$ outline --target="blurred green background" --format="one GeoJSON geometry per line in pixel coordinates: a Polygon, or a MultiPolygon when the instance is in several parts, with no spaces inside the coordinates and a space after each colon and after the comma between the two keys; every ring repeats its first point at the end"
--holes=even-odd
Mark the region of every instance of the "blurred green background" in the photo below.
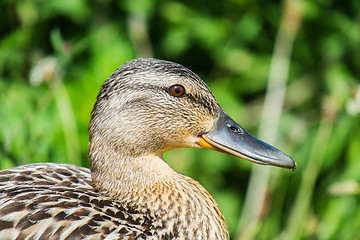
{"type": "Polygon", "coordinates": [[[220,1],[214,0],[183,1],[167,0],[91,0],[2,0],[0,7],[0,169],[38,162],[69,163],[88,167],[87,154],[88,135],[87,128],[91,110],[101,85],[118,66],[133,58],[151,56],[180,63],[196,72],[209,86],[225,110],[246,129],[254,135],[276,146],[294,158],[297,163],[297,171],[258,165],[208,150],[180,149],[167,153],[165,157],[173,168],[198,180],[215,198],[227,219],[232,239],[360,239],[360,80],[360,1],[317,0],[313,1],[235,0],[220,1]]]}

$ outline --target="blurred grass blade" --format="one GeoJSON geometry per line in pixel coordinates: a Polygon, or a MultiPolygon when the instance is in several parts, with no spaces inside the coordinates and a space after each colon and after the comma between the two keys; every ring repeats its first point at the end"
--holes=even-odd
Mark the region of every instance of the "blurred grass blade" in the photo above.
{"type": "Polygon", "coordinates": [[[311,201],[312,196],[315,189],[315,183],[317,179],[323,163],[325,154],[327,149],[329,140],[333,130],[333,113],[329,120],[329,114],[326,114],[327,111],[331,110],[331,103],[329,103],[330,99],[327,99],[328,103],[325,103],[325,108],[324,113],[316,134],[308,164],[305,170],[302,175],[301,185],[297,193],[296,199],[291,211],[284,230],[278,237],[277,239],[282,240],[293,239],[293,240],[301,238],[300,232],[304,225],[305,219],[306,219],[310,209],[311,201]]]}
{"type": "MultiPolygon", "coordinates": [[[[280,118],[282,113],[282,108],[286,90],[286,84],[289,68],[290,61],[294,40],[299,29],[302,17],[301,6],[301,1],[289,0],[285,2],[284,11],[279,30],[275,43],[274,51],[270,69],[267,91],[264,102],[260,126],[259,138],[276,146],[280,118]]],[[[237,239],[253,239],[256,233],[257,226],[263,209],[266,208],[265,203],[266,192],[269,191],[267,184],[269,180],[272,168],[254,165],[253,168],[239,225],[237,239]]]]}

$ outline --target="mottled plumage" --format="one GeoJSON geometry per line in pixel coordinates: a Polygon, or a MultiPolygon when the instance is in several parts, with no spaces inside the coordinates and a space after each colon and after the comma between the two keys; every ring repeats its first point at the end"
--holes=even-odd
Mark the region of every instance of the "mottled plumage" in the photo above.
{"type": "MultiPolygon", "coordinates": [[[[178,230],[189,225],[188,229],[191,230],[194,216],[187,214],[189,208],[197,208],[204,213],[217,211],[220,215],[219,209],[207,209],[195,195],[185,189],[181,189],[174,195],[170,195],[169,189],[159,188],[156,194],[149,189],[150,195],[154,195],[153,198],[146,197],[146,193],[138,198],[147,203],[141,208],[127,204],[123,204],[101,194],[92,187],[89,169],[79,167],[66,164],[59,164],[45,163],[43,164],[34,164],[22,166],[8,170],[1,171],[0,184],[0,239],[131,239],[157,239],[161,235],[163,239],[169,239],[184,238],[178,230]],[[191,197],[195,202],[186,201],[191,197]],[[151,205],[152,209],[148,209],[151,205]]],[[[208,239],[213,231],[205,222],[194,228],[194,232],[189,235],[188,239],[208,239]],[[208,229],[204,232],[199,231],[198,228],[208,229]]],[[[185,185],[196,191],[205,191],[199,184],[190,178],[184,177],[185,185]]],[[[221,239],[227,236],[218,235],[216,239],[221,239]]],[[[209,204],[214,204],[212,198],[209,204]]],[[[218,232],[213,234],[221,234],[218,228],[218,232]]]]}
{"type": "Polygon", "coordinates": [[[199,77],[188,69],[175,63],[153,59],[137,59],[128,62],[115,71],[103,84],[94,107],[89,125],[89,150],[88,154],[92,170],[66,164],[42,163],[22,166],[7,170],[0,171],[0,239],[229,239],[226,222],[216,203],[209,193],[196,181],[171,169],[162,157],[163,153],[174,148],[187,147],[199,148],[205,147],[247,159],[262,164],[269,164],[289,168],[295,168],[293,160],[276,149],[252,137],[224,113],[209,89],[199,77]],[[183,95],[176,96],[168,89],[175,85],[185,90],[183,95]]]}

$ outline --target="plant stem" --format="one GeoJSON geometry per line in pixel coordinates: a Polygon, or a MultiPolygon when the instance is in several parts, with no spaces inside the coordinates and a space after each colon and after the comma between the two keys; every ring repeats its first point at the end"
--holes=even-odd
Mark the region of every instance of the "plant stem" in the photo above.
{"type": "MultiPolygon", "coordinates": [[[[294,40],[299,28],[302,16],[300,1],[294,0],[286,0],[284,7],[284,12],[276,39],[270,69],[267,89],[261,118],[259,136],[262,139],[273,144],[277,142],[279,125],[286,89],[286,83],[289,69],[290,61],[294,40]]],[[[238,230],[237,239],[253,239],[259,226],[258,225],[266,202],[265,198],[268,191],[268,184],[271,174],[272,168],[254,165],[250,179],[241,217],[238,230]]]]}

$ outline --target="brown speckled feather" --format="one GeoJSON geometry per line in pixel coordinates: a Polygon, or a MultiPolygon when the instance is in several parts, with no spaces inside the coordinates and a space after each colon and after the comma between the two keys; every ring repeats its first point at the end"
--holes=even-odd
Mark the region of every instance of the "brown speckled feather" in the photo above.
{"type": "Polygon", "coordinates": [[[154,233],[154,229],[150,230],[151,217],[144,214],[140,214],[133,210],[125,208],[111,199],[98,193],[91,185],[91,181],[89,169],[69,165],[47,163],[27,165],[8,170],[0,171],[0,239],[125,239],[144,239],[154,233]]]}
{"type": "Polygon", "coordinates": [[[159,195],[155,195],[155,200],[140,196],[141,200],[148,202],[150,208],[136,209],[138,207],[119,203],[110,198],[98,193],[91,185],[90,173],[88,169],[65,164],[42,163],[22,166],[8,170],[0,171],[0,239],[223,239],[227,238],[224,231],[226,225],[221,226],[209,225],[211,220],[196,222],[197,217],[187,210],[195,209],[194,213],[205,215],[209,212],[222,216],[218,208],[209,209],[203,202],[203,198],[208,198],[210,206],[216,204],[209,194],[195,181],[182,175],[187,185],[193,188],[201,195],[192,195],[191,191],[181,190],[161,194],[162,189],[158,189],[159,195]],[[193,230],[190,224],[195,224],[193,230]],[[189,236],[184,234],[188,231],[189,236]]]}

